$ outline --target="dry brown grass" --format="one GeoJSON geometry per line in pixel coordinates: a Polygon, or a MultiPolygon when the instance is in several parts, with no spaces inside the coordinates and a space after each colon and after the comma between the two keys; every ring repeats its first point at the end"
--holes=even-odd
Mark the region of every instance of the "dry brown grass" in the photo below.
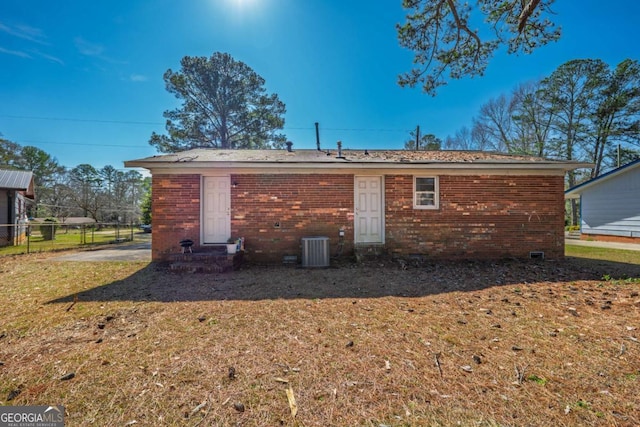
{"type": "Polygon", "coordinates": [[[390,260],[318,270],[254,266],[223,275],[175,274],[149,263],[91,263],[50,261],[51,254],[0,259],[0,402],[13,405],[64,404],[68,426],[109,425],[330,426],[419,426],[436,425],[511,426],[640,425],[640,283],[639,265],[572,259],[566,261],[432,264],[402,269],[390,260]],[[292,417],[286,389],[290,387],[297,403],[297,417],[292,417]],[[69,373],[76,374],[72,379],[62,380],[69,373]]]}

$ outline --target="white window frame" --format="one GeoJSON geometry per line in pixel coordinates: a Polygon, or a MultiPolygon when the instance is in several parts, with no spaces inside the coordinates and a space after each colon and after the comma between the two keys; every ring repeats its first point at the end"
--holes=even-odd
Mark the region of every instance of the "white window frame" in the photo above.
{"type": "Polygon", "coordinates": [[[413,205],[414,209],[428,209],[430,210],[439,209],[439,181],[438,176],[414,176],[413,185],[413,205]],[[418,202],[417,179],[426,179],[434,179],[434,192],[420,192],[423,193],[434,193],[434,205],[420,205],[416,202],[418,202]]]}

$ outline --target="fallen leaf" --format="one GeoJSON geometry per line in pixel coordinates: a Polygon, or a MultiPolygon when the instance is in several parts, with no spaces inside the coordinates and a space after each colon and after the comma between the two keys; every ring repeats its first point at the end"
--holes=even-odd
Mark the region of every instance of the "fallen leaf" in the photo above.
{"type": "Polygon", "coordinates": [[[205,400],[194,408],[191,412],[189,416],[190,417],[194,416],[197,413],[205,407],[207,403],[207,400],[205,400]]]}
{"type": "Polygon", "coordinates": [[[13,389],[15,390],[11,390],[8,395],[6,400],[9,401],[10,401],[16,398],[22,391],[21,389],[13,389]]]}
{"type": "Polygon", "coordinates": [[[61,381],[65,381],[73,379],[75,377],[75,373],[73,372],[66,374],[61,377],[60,379],[61,381]]]}
{"type": "Polygon", "coordinates": [[[285,390],[287,396],[292,418],[295,418],[297,414],[297,410],[298,410],[293,390],[291,386],[285,390]]]}

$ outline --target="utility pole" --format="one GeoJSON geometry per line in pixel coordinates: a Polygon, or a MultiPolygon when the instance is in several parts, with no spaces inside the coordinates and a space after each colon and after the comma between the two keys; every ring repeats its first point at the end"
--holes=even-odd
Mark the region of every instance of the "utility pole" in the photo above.
{"type": "Polygon", "coordinates": [[[622,145],[618,144],[617,149],[617,167],[619,168],[621,165],[621,146],[622,145]]]}
{"type": "Polygon", "coordinates": [[[319,123],[317,122],[315,122],[315,128],[316,138],[317,150],[320,151],[321,151],[320,139],[319,132],[319,123]]]}
{"type": "Polygon", "coordinates": [[[421,126],[417,125],[416,130],[416,138],[415,147],[415,151],[419,151],[420,132],[420,127],[421,126]]]}

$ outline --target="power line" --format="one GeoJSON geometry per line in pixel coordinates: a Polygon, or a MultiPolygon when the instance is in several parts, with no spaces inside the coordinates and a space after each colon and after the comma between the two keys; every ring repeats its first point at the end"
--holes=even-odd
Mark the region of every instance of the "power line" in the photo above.
{"type": "MultiPolygon", "coordinates": [[[[26,116],[10,115],[0,114],[0,117],[13,119],[36,120],[59,121],[80,122],[87,123],[118,124],[154,126],[164,126],[166,123],[156,122],[117,120],[87,119],[60,117],[26,116]]],[[[327,131],[363,132],[408,132],[413,129],[407,129],[361,128],[340,128],[322,127],[322,130],[327,131]]],[[[316,129],[312,126],[307,127],[285,126],[282,130],[313,130],[316,129]]]]}
{"type": "Polygon", "coordinates": [[[112,144],[101,144],[103,143],[98,144],[80,143],[70,143],[51,141],[26,140],[20,139],[18,140],[24,143],[43,144],[70,145],[81,146],[104,147],[110,147],[133,148],[145,148],[149,145],[136,145],[128,144],[124,145],[112,144]]]}
{"type": "Polygon", "coordinates": [[[68,118],[60,117],[51,117],[29,116],[1,115],[0,117],[6,118],[17,119],[37,120],[58,121],[82,122],[91,123],[118,124],[141,125],[151,125],[155,126],[160,125],[164,125],[164,123],[154,122],[131,121],[119,120],[111,120],[89,119],[68,118]]]}

